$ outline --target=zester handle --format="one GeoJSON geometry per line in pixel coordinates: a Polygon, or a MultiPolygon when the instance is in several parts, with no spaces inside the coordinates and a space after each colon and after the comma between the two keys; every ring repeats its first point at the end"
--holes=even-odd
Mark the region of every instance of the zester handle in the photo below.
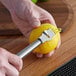
{"type": "Polygon", "coordinates": [[[42,43],[41,42],[40,40],[37,40],[22,50],[18,53],[16,54],[21,58],[22,58],[26,56],[27,55],[32,51],[38,46],[42,43]]]}

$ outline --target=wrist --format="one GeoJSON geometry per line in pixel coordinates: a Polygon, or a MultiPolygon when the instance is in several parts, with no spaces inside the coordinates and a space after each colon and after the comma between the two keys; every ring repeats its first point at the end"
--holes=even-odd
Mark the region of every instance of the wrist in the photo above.
{"type": "Polygon", "coordinates": [[[13,4],[15,4],[13,8],[12,6],[11,12],[10,10],[11,15],[16,14],[17,17],[23,20],[25,20],[26,17],[28,20],[27,15],[30,15],[31,16],[33,12],[34,7],[34,3],[30,0],[26,1],[28,0],[20,0],[16,3],[13,4]],[[25,16],[25,17],[24,18],[24,16],[25,16]]]}

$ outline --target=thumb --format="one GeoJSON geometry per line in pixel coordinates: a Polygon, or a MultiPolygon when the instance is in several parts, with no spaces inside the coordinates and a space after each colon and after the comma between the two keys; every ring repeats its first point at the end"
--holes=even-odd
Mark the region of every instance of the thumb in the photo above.
{"type": "Polygon", "coordinates": [[[30,25],[34,27],[35,28],[40,26],[41,24],[40,20],[36,18],[32,18],[30,22],[30,25]]]}

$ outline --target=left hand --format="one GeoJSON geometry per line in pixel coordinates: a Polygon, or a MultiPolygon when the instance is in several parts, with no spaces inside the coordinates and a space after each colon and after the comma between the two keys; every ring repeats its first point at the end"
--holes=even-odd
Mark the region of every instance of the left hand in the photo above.
{"type": "MultiPolygon", "coordinates": [[[[18,6],[17,4],[14,12],[11,12],[11,15],[13,20],[16,25],[22,32],[26,37],[26,35],[29,31],[30,33],[32,29],[38,27],[43,23],[50,23],[54,25],[55,27],[56,25],[55,20],[54,19],[50,13],[49,13],[45,10],[32,3],[33,2],[29,1],[26,3],[26,0],[25,0],[22,6],[21,3],[18,3],[18,6]]],[[[54,51],[53,51],[45,55],[44,56],[48,57],[53,55],[51,54],[54,54],[54,51]]],[[[43,54],[36,54],[37,57],[43,57],[43,55],[43,54]]],[[[61,43],[61,40],[60,40],[58,45],[57,47],[58,49],[61,43]]]]}

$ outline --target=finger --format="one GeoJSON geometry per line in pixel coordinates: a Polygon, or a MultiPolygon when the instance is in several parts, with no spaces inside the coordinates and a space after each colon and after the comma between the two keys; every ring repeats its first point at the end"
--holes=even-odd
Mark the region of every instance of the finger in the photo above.
{"type": "Polygon", "coordinates": [[[33,26],[35,28],[39,27],[41,25],[40,20],[36,18],[31,18],[33,19],[29,21],[31,26],[33,26]]]}
{"type": "Polygon", "coordinates": [[[54,49],[57,50],[60,46],[61,44],[61,40],[60,40],[56,48],[54,49]]]}
{"type": "Polygon", "coordinates": [[[49,20],[50,23],[56,26],[56,25],[55,21],[53,17],[50,13],[43,9],[39,7],[38,6],[38,10],[40,13],[39,17],[40,21],[44,21],[47,22],[44,20],[49,20]]]}
{"type": "Polygon", "coordinates": [[[55,51],[53,51],[49,53],[44,55],[45,57],[49,57],[53,55],[55,51]]]}
{"type": "Polygon", "coordinates": [[[35,55],[39,58],[42,58],[43,56],[43,54],[38,53],[35,55]]]}
{"type": "Polygon", "coordinates": [[[51,24],[56,26],[55,20],[52,18],[54,17],[48,19],[51,24]]]}
{"type": "Polygon", "coordinates": [[[47,18],[46,20],[42,20],[41,23],[42,24],[47,23],[51,23],[47,18]]]}
{"type": "Polygon", "coordinates": [[[49,23],[56,26],[56,23],[50,19],[44,19],[46,20],[42,20],[41,23],[41,24],[48,23],[49,23]]]}
{"type": "Polygon", "coordinates": [[[20,71],[22,68],[23,64],[22,59],[17,56],[13,54],[9,53],[8,58],[8,62],[13,65],[16,69],[20,71]]]}
{"type": "Polygon", "coordinates": [[[56,26],[55,20],[54,19],[52,15],[46,11],[45,11],[42,18],[40,18],[40,21],[43,23],[51,23],[51,24],[56,26]]]}
{"type": "Polygon", "coordinates": [[[48,12],[47,11],[47,16],[46,16],[48,20],[49,20],[51,24],[56,26],[55,20],[52,15],[48,12]]]}
{"type": "Polygon", "coordinates": [[[6,70],[5,74],[6,72],[6,76],[19,76],[19,74],[18,70],[14,67],[12,65],[8,64],[6,70]]]}

